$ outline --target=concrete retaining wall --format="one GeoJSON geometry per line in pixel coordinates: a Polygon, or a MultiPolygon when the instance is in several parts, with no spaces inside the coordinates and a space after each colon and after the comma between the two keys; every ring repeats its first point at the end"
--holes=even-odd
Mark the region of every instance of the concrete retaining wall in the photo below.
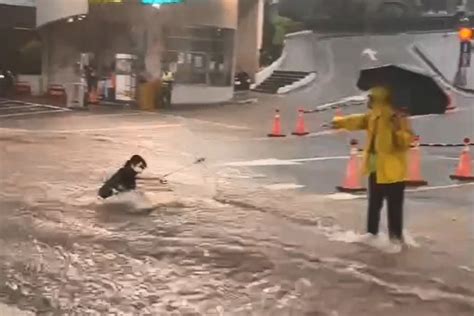
{"type": "MultiPolygon", "coordinates": [[[[429,60],[432,65],[439,71],[448,82],[453,82],[457,69],[459,57],[460,45],[457,34],[451,34],[441,35],[437,36],[425,37],[415,42],[415,45],[419,53],[423,54],[425,58],[429,60]]],[[[473,66],[467,69],[467,84],[466,88],[470,89],[474,89],[474,65],[473,66]]],[[[474,64],[474,58],[473,58],[472,63],[474,64]]]]}
{"type": "Polygon", "coordinates": [[[208,104],[219,103],[227,101],[233,98],[233,87],[212,87],[204,85],[183,85],[177,84],[173,89],[172,103],[177,105],[184,104],[208,104]]]}

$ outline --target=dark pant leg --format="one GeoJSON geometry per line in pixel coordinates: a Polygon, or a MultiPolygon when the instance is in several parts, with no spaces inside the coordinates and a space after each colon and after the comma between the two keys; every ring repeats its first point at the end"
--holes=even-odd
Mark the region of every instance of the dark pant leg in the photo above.
{"type": "Polygon", "coordinates": [[[172,104],[172,89],[170,86],[170,90],[169,88],[167,99],[168,97],[168,106],[171,106],[172,104]]]}
{"type": "Polygon", "coordinates": [[[404,195],[405,185],[404,181],[399,183],[389,184],[387,186],[387,197],[388,213],[387,211],[388,219],[388,227],[390,239],[403,240],[403,213],[404,195]]]}
{"type": "Polygon", "coordinates": [[[376,184],[376,176],[373,172],[369,177],[368,206],[368,214],[367,231],[373,235],[377,235],[379,230],[380,215],[383,204],[384,196],[385,198],[384,185],[376,184]]]}
{"type": "Polygon", "coordinates": [[[171,104],[171,90],[169,86],[167,86],[163,88],[162,93],[162,106],[167,107],[169,107],[171,104]]]}

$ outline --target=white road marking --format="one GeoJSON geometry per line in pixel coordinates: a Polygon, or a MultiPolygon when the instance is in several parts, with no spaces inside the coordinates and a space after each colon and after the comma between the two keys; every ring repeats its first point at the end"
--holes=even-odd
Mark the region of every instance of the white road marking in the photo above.
{"type": "Polygon", "coordinates": [[[3,100],[5,101],[1,101],[1,103],[8,103],[24,105],[28,105],[40,107],[44,107],[54,109],[59,109],[70,110],[64,107],[55,106],[47,104],[34,103],[21,101],[13,100],[3,100]]]}
{"type": "Polygon", "coordinates": [[[42,104],[34,103],[24,102],[24,104],[29,105],[37,106],[40,107],[44,107],[52,109],[60,109],[68,111],[70,111],[70,109],[63,107],[55,106],[47,104],[42,104]]]}
{"type": "Polygon", "coordinates": [[[422,192],[436,190],[446,189],[457,188],[461,187],[470,186],[474,185],[473,181],[469,183],[461,183],[448,185],[440,186],[431,186],[421,187],[412,189],[408,189],[405,191],[410,192],[422,192]]]}
{"type": "Polygon", "coordinates": [[[309,137],[314,137],[326,135],[332,135],[341,133],[346,132],[348,131],[341,129],[335,130],[337,129],[332,129],[330,130],[326,130],[318,132],[311,133],[306,136],[309,137]]]}
{"type": "Polygon", "coordinates": [[[348,156],[330,156],[328,157],[313,157],[309,158],[291,159],[280,159],[272,158],[255,160],[247,161],[233,162],[222,164],[225,166],[236,166],[240,167],[245,166],[273,166],[296,165],[300,165],[301,163],[315,161],[322,161],[335,160],[348,159],[348,156]]]}
{"type": "Polygon", "coordinates": [[[378,52],[370,48],[366,48],[366,50],[365,48],[361,54],[362,55],[367,55],[372,61],[376,61],[378,60],[376,56],[377,53],[378,52]]]}
{"type": "Polygon", "coordinates": [[[18,109],[35,108],[42,108],[42,107],[35,105],[19,105],[10,104],[6,105],[0,105],[0,112],[1,110],[18,109]]]}
{"type": "Polygon", "coordinates": [[[225,168],[218,171],[217,174],[220,177],[231,179],[253,179],[266,178],[266,175],[247,172],[242,172],[241,169],[233,168],[225,168]]]}
{"type": "Polygon", "coordinates": [[[334,193],[332,194],[327,195],[324,197],[334,200],[346,200],[363,199],[367,198],[367,195],[363,194],[358,195],[347,193],[334,193]]]}
{"type": "Polygon", "coordinates": [[[39,111],[32,111],[12,113],[4,114],[0,114],[0,118],[9,117],[14,117],[39,114],[54,113],[70,111],[70,109],[65,108],[51,105],[34,103],[12,100],[1,100],[0,111],[5,110],[14,110],[35,109],[33,108],[44,109],[39,111]]]}
{"type": "Polygon", "coordinates": [[[177,124],[168,124],[158,125],[154,125],[138,125],[124,126],[105,128],[100,128],[78,129],[51,130],[31,130],[23,129],[5,128],[1,128],[0,130],[5,131],[15,132],[32,133],[38,134],[39,133],[55,133],[59,134],[63,133],[67,134],[68,133],[77,133],[100,132],[109,131],[130,130],[134,130],[162,128],[168,128],[179,127],[183,125],[177,124]]]}
{"type": "Polygon", "coordinates": [[[334,106],[342,104],[348,102],[353,101],[362,103],[367,101],[367,94],[363,94],[359,95],[351,96],[339,99],[339,100],[323,104],[316,107],[317,110],[323,110],[334,107],[334,106]]]}
{"type": "Polygon", "coordinates": [[[459,157],[454,157],[438,156],[431,156],[434,158],[445,160],[454,160],[459,161],[459,157]]]}
{"type": "Polygon", "coordinates": [[[0,115],[0,118],[5,117],[12,117],[29,115],[33,115],[50,113],[54,113],[65,112],[69,110],[63,109],[58,109],[56,110],[50,110],[40,111],[28,112],[18,113],[6,114],[0,115]]]}
{"type": "Polygon", "coordinates": [[[301,164],[297,162],[293,162],[289,160],[283,160],[272,158],[268,158],[270,159],[265,159],[249,161],[233,162],[224,164],[224,166],[274,166],[293,165],[297,165],[301,164]]]}
{"type": "Polygon", "coordinates": [[[331,156],[327,157],[315,157],[311,158],[293,159],[290,161],[295,162],[301,162],[318,161],[337,160],[338,160],[342,159],[344,159],[342,160],[349,159],[349,156],[331,156]]]}
{"type": "Polygon", "coordinates": [[[217,122],[205,120],[197,119],[190,119],[188,120],[203,124],[213,125],[230,129],[241,130],[249,130],[251,129],[247,126],[244,126],[234,125],[217,122]]]}
{"type": "MultiPolygon", "coordinates": [[[[222,164],[222,166],[244,167],[247,166],[275,166],[296,165],[300,165],[301,163],[308,162],[326,161],[335,160],[345,160],[349,159],[349,156],[327,156],[323,157],[312,157],[308,158],[288,159],[280,159],[274,158],[260,159],[247,161],[243,161],[231,162],[222,164]]],[[[455,157],[433,156],[428,156],[429,158],[433,158],[447,160],[458,160],[460,159],[455,157]]]]}
{"type": "Polygon", "coordinates": [[[269,190],[274,190],[276,191],[280,190],[284,190],[297,189],[305,187],[304,185],[300,185],[295,183],[279,183],[281,184],[277,184],[267,185],[263,187],[269,190]]]}
{"type": "Polygon", "coordinates": [[[153,114],[150,112],[142,111],[139,111],[135,112],[130,112],[112,113],[108,113],[104,114],[91,112],[87,113],[92,117],[105,117],[124,116],[131,116],[142,115],[146,115],[153,114]]]}
{"type": "MultiPolygon", "coordinates": [[[[463,183],[447,185],[439,186],[429,186],[410,189],[406,189],[406,192],[414,193],[419,192],[433,191],[438,190],[449,189],[463,187],[470,186],[474,185],[474,183],[470,182],[472,183],[463,183]]],[[[367,198],[367,194],[361,194],[359,195],[347,193],[335,193],[327,195],[324,197],[334,200],[351,200],[367,198]]]]}

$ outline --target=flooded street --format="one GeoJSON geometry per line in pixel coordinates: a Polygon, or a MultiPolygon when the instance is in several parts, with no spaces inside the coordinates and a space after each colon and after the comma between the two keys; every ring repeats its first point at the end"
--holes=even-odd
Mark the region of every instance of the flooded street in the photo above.
{"type": "Polygon", "coordinates": [[[474,0],[319,1],[297,0],[0,0],[0,181],[0,316],[123,316],[474,316],[474,137],[474,73],[471,53],[474,40],[474,0]]]}
{"type": "MultiPolygon", "coordinates": [[[[454,226],[441,225],[443,215],[433,208],[431,217],[425,215],[425,227],[416,226],[415,241],[400,254],[388,254],[354,241],[346,223],[363,220],[364,214],[354,215],[354,208],[362,207],[364,201],[338,201],[292,197],[282,193],[255,191],[251,194],[218,179],[218,169],[212,161],[169,177],[169,188],[150,180],[139,182],[139,188],[157,208],[149,214],[130,214],[131,204],[118,207],[104,204],[95,197],[102,180],[134,153],[142,154],[150,165],[144,176],[156,176],[191,163],[202,150],[196,134],[180,118],[137,115],[119,121],[120,116],[66,115],[62,117],[25,121],[12,121],[2,124],[1,153],[0,246],[0,301],[40,315],[324,315],[332,316],[373,315],[447,315],[472,316],[474,311],[474,267],[468,251],[472,241],[466,222],[472,220],[472,214],[465,214],[465,208],[454,208],[449,215],[454,226]],[[458,230],[446,239],[448,230],[458,230]]],[[[247,179],[240,179],[249,191],[252,186],[247,179]]],[[[423,197],[408,201],[416,206],[423,197]]]]}

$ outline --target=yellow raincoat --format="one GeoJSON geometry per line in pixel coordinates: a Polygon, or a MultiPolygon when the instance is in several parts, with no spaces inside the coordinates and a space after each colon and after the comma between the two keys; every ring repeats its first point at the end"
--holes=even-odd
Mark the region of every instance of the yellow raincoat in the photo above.
{"type": "Polygon", "coordinates": [[[413,136],[408,120],[397,116],[389,102],[389,90],[381,87],[376,87],[371,90],[372,104],[371,110],[367,113],[335,118],[333,123],[336,128],[341,128],[349,130],[367,130],[367,144],[365,148],[363,170],[364,174],[368,174],[371,170],[370,159],[371,144],[373,143],[372,151],[376,156],[375,165],[376,178],[378,184],[386,184],[402,182],[406,179],[407,169],[407,153],[413,140],[413,136]],[[399,120],[399,128],[396,130],[393,122],[399,120]]]}

